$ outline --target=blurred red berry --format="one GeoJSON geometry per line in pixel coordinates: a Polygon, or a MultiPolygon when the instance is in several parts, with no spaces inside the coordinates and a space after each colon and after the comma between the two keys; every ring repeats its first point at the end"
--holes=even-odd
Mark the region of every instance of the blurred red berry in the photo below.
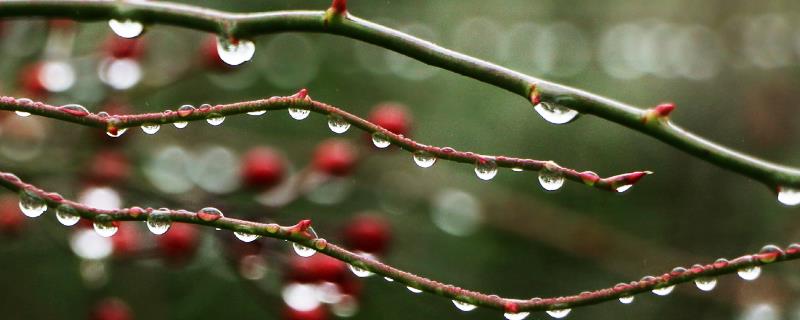
{"type": "Polygon", "coordinates": [[[368,118],[369,121],[396,134],[402,135],[406,135],[410,132],[411,118],[406,107],[400,104],[394,103],[384,103],[375,107],[370,114],[368,118]]]}
{"type": "Polygon", "coordinates": [[[43,65],[41,62],[37,62],[28,65],[22,68],[21,71],[19,80],[23,94],[27,95],[31,98],[40,98],[46,95],[48,91],[45,86],[40,77],[43,65]]]}
{"type": "Polygon", "coordinates": [[[363,287],[363,283],[361,278],[352,277],[348,277],[343,280],[337,283],[340,293],[354,297],[358,297],[361,293],[363,287]]]}
{"type": "Polygon", "coordinates": [[[139,246],[140,236],[136,227],[136,226],[130,223],[119,223],[117,232],[111,237],[114,255],[120,257],[129,255],[135,253],[139,246]]]}
{"type": "Polygon", "coordinates": [[[0,197],[0,233],[10,235],[17,235],[22,229],[25,218],[20,211],[18,204],[18,198],[15,196],[10,194],[6,194],[0,197]]]}
{"type": "Polygon", "coordinates": [[[318,145],[313,157],[313,165],[316,170],[333,176],[348,176],[353,170],[358,158],[356,148],[347,140],[332,138],[324,141],[318,145]]]}
{"type": "Polygon", "coordinates": [[[191,259],[194,255],[199,243],[199,234],[196,226],[182,223],[173,223],[169,230],[164,234],[157,237],[157,245],[161,253],[167,261],[174,263],[184,263],[191,259]]]}
{"type": "Polygon", "coordinates": [[[103,47],[105,54],[114,58],[119,59],[125,58],[136,59],[140,58],[144,54],[146,45],[144,40],[141,38],[132,38],[134,39],[123,38],[112,34],[107,37],[103,47]]]}
{"type": "Polygon", "coordinates": [[[117,298],[107,298],[97,303],[92,309],[89,319],[92,320],[133,320],[134,318],[129,306],[123,301],[117,298]]]}
{"type": "Polygon", "coordinates": [[[256,147],[247,152],[242,159],[241,174],[243,182],[247,187],[258,189],[268,189],[278,184],[283,180],[286,170],[283,157],[276,151],[268,147],[256,147]]]}
{"type": "Polygon", "coordinates": [[[329,282],[340,283],[346,279],[349,273],[346,264],[341,261],[322,254],[317,254],[307,258],[295,257],[290,261],[287,272],[287,281],[292,282],[306,283],[329,282]]]}
{"type": "Polygon", "coordinates": [[[328,319],[328,310],[321,306],[315,309],[307,311],[302,311],[296,310],[290,307],[286,306],[283,313],[283,320],[324,320],[328,319]]]}
{"type": "Polygon", "coordinates": [[[52,20],[48,20],[48,24],[52,29],[63,30],[68,30],[74,28],[77,24],[75,21],[66,19],[50,19],[52,20]]]}
{"type": "Polygon", "coordinates": [[[384,219],[379,216],[373,215],[361,215],[355,217],[346,224],[343,232],[345,244],[351,249],[374,254],[384,254],[388,248],[392,237],[390,224],[384,219]]]}
{"type": "Polygon", "coordinates": [[[206,67],[214,70],[221,71],[234,70],[220,58],[217,47],[217,37],[212,35],[213,36],[209,36],[204,40],[200,49],[201,59],[201,63],[206,67]]]}
{"type": "Polygon", "coordinates": [[[125,181],[130,175],[130,164],[128,158],[123,152],[116,150],[104,150],[95,154],[90,162],[90,166],[88,169],[88,178],[90,182],[104,185],[118,183],[125,181]]]}

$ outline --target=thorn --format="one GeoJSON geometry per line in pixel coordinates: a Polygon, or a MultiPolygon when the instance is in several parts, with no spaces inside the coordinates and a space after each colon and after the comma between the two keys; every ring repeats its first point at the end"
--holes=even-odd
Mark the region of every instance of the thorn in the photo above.
{"type": "Polygon", "coordinates": [[[534,106],[538,105],[541,101],[541,95],[537,88],[536,84],[532,84],[530,90],[530,100],[533,106],[534,106]]]}
{"type": "Polygon", "coordinates": [[[330,9],[334,14],[346,14],[347,12],[347,0],[333,0],[330,9]]]}

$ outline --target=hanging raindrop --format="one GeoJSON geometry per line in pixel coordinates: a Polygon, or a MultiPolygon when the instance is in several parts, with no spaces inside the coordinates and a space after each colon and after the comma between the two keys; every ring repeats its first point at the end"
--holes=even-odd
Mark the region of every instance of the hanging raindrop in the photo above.
{"type": "Polygon", "coordinates": [[[119,137],[123,135],[128,129],[129,128],[119,128],[113,129],[112,127],[112,130],[107,130],[106,133],[108,136],[113,137],[119,137]]]}
{"type": "Polygon", "coordinates": [[[268,111],[266,110],[257,110],[253,111],[247,112],[248,115],[257,116],[259,116],[264,114],[268,111]]]}
{"type": "Polygon", "coordinates": [[[619,301],[624,304],[631,304],[634,300],[634,296],[623,296],[619,298],[619,301]]]}
{"type": "Polygon", "coordinates": [[[555,104],[543,102],[538,104],[533,107],[539,115],[543,117],[547,121],[553,124],[564,124],[569,122],[575,119],[579,114],[577,111],[555,104]]]}
{"type": "Polygon", "coordinates": [[[160,125],[156,124],[143,124],[141,127],[141,128],[144,133],[152,135],[158,132],[160,128],[160,125]]]}
{"type": "Polygon", "coordinates": [[[796,189],[780,187],[778,194],[778,201],[784,205],[793,206],[800,204],[800,190],[796,189]]]}
{"type": "Polygon", "coordinates": [[[80,220],[80,216],[75,209],[69,206],[65,205],[61,205],[56,208],[55,212],[57,220],[64,226],[72,226],[76,224],[80,220]]]}
{"type": "Polygon", "coordinates": [[[239,65],[252,59],[255,51],[255,46],[253,42],[248,40],[231,40],[218,37],[217,40],[217,51],[221,60],[226,63],[233,66],[239,65]]]}
{"type": "Polygon", "coordinates": [[[467,312],[471,311],[477,308],[477,306],[471,304],[466,302],[464,302],[457,300],[452,300],[453,304],[457,307],[456,308],[462,311],[467,312]]]}
{"type": "Polygon", "coordinates": [[[215,113],[211,113],[206,120],[208,123],[214,126],[217,126],[223,123],[225,119],[225,117],[215,113]]]}
{"type": "Polygon", "coordinates": [[[417,293],[421,293],[422,291],[422,290],[409,286],[405,287],[411,292],[416,294],[417,293]]]}
{"type": "Polygon", "coordinates": [[[761,272],[761,267],[759,266],[753,266],[744,268],[738,270],[737,273],[739,277],[745,280],[751,281],[756,279],[760,276],[761,272]]]}
{"type": "Polygon", "coordinates": [[[567,308],[568,309],[549,310],[545,312],[554,318],[563,318],[567,316],[571,311],[571,309],[567,308]]]}
{"type": "Polygon", "coordinates": [[[714,289],[716,287],[717,283],[717,279],[713,277],[700,277],[702,278],[698,278],[694,281],[698,289],[702,290],[703,291],[710,291],[714,289]]]}
{"type": "Polygon", "coordinates": [[[97,234],[103,237],[110,237],[114,235],[117,231],[118,227],[113,220],[112,217],[106,214],[100,214],[95,217],[93,224],[94,229],[97,234]]]}
{"type": "Polygon", "coordinates": [[[413,153],[413,159],[416,164],[420,167],[424,168],[428,168],[434,165],[437,159],[434,155],[426,151],[418,150],[413,153]]]}
{"type": "Polygon", "coordinates": [[[348,264],[349,269],[358,277],[368,277],[374,275],[371,271],[355,266],[351,264],[348,264]]]}
{"type": "Polygon", "coordinates": [[[653,293],[660,296],[664,296],[668,295],[674,290],[675,286],[676,285],[671,285],[669,286],[656,288],[652,290],[652,294],[653,293]]]}
{"type": "Polygon", "coordinates": [[[44,213],[47,209],[47,204],[43,199],[24,190],[19,192],[19,207],[24,215],[33,218],[38,217],[44,213]]]}
{"type": "Polygon", "coordinates": [[[382,133],[374,132],[371,137],[373,144],[378,148],[384,148],[388,147],[391,143],[389,139],[384,135],[382,133]]]}
{"type": "Polygon", "coordinates": [[[546,169],[542,169],[539,173],[538,179],[542,188],[548,191],[555,191],[561,188],[565,182],[565,178],[561,173],[553,171],[546,169]]]}
{"type": "Polygon", "coordinates": [[[19,116],[23,117],[27,117],[31,115],[31,113],[22,111],[15,111],[15,113],[19,116]]]}
{"type": "Polygon", "coordinates": [[[520,320],[524,319],[529,316],[530,313],[528,312],[521,312],[519,313],[504,313],[504,317],[509,320],[520,320]]]}
{"type": "Polygon", "coordinates": [[[303,120],[307,118],[310,114],[310,110],[297,108],[288,108],[288,112],[291,117],[292,118],[296,120],[303,120]]]}
{"type": "Polygon", "coordinates": [[[240,240],[244,242],[251,242],[255,240],[260,237],[259,235],[242,232],[234,232],[234,235],[240,240]]]}
{"type": "Polygon", "coordinates": [[[157,235],[161,235],[167,232],[171,226],[171,221],[168,209],[157,209],[159,210],[154,210],[149,214],[147,219],[146,224],[151,233],[157,235]]]}
{"type": "Polygon", "coordinates": [[[138,36],[143,32],[144,26],[139,22],[128,19],[120,21],[121,20],[111,19],[108,23],[113,32],[119,36],[123,38],[134,38],[138,36]]]}
{"type": "Polygon", "coordinates": [[[485,180],[489,180],[493,179],[496,175],[498,171],[497,165],[495,161],[490,159],[479,159],[476,163],[474,170],[476,174],[480,179],[485,180]]]}
{"type": "Polygon", "coordinates": [[[341,117],[336,115],[330,115],[328,118],[328,126],[332,132],[339,134],[345,133],[352,125],[341,117]]]}

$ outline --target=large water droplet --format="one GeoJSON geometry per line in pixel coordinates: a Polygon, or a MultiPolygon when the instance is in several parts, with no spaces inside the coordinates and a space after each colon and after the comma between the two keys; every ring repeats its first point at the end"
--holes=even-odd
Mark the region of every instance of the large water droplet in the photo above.
{"type": "Polygon", "coordinates": [[[623,296],[619,298],[619,301],[624,304],[631,304],[634,300],[634,296],[623,296]]]}
{"type": "Polygon", "coordinates": [[[212,222],[224,217],[223,213],[219,209],[212,207],[205,207],[197,212],[197,214],[198,218],[204,221],[208,222],[212,222]]]}
{"type": "Polygon", "coordinates": [[[169,214],[169,210],[165,209],[157,209],[159,210],[154,210],[149,214],[147,219],[146,224],[151,233],[157,235],[161,235],[167,232],[171,226],[171,220],[169,214]]]}
{"type": "Polygon", "coordinates": [[[222,60],[226,63],[233,66],[239,65],[252,59],[255,51],[255,46],[253,42],[248,40],[231,40],[217,37],[217,51],[220,58],[222,60]]]}
{"type": "Polygon", "coordinates": [[[577,111],[555,104],[543,102],[538,104],[534,108],[539,115],[543,117],[547,121],[554,124],[564,124],[574,120],[579,113],[577,111]]]}
{"type": "Polygon", "coordinates": [[[566,309],[550,310],[546,311],[551,317],[556,318],[563,318],[567,316],[571,311],[572,310],[568,308],[566,309]]]}
{"type": "Polygon", "coordinates": [[[268,111],[266,110],[255,110],[257,111],[253,111],[247,112],[248,115],[257,116],[259,116],[264,114],[268,111]]]}
{"type": "Polygon", "coordinates": [[[85,116],[89,114],[89,112],[84,106],[77,104],[68,104],[60,107],[59,108],[60,111],[67,113],[71,115],[81,117],[85,116]]]}
{"type": "Polygon", "coordinates": [[[123,135],[128,129],[129,128],[117,128],[114,130],[107,130],[106,133],[108,136],[113,137],[119,137],[123,135]]]}
{"type": "Polygon", "coordinates": [[[668,295],[674,290],[675,286],[676,285],[671,285],[669,286],[656,288],[652,290],[652,294],[653,293],[660,296],[664,296],[668,295]]]}
{"type": "Polygon", "coordinates": [[[118,226],[114,222],[111,216],[104,214],[100,214],[95,217],[93,224],[94,229],[97,234],[103,237],[110,237],[114,235],[118,230],[118,226]]]}
{"type": "Polygon", "coordinates": [[[28,192],[23,190],[19,194],[19,207],[24,215],[31,217],[37,217],[43,214],[47,210],[47,206],[44,200],[41,198],[28,192]]]}
{"type": "Polygon", "coordinates": [[[152,135],[158,132],[160,128],[160,125],[156,124],[143,124],[141,127],[141,128],[144,133],[152,135]]]}
{"type": "Polygon", "coordinates": [[[565,178],[561,173],[552,171],[546,169],[542,169],[539,173],[538,179],[542,188],[548,191],[555,191],[561,188],[565,182],[565,178]]]}
{"type": "Polygon", "coordinates": [[[524,319],[529,316],[530,313],[528,312],[520,312],[518,313],[504,313],[504,317],[509,320],[520,320],[524,319]]]}
{"type": "Polygon", "coordinates": [[[416,164],[420,167],[424,168],[428,168],[434,165],[437,159],[435,156],[428,152],[422,150],[418,150],[413,153],[413,159],[416,164]]]}
{"type": "Polygon", "coordinates": [[[345,133],[352,125],[341,117],[336,115],[331,115],[328,119],[328,126],[332,132],[339,134],[345,133]]]}
{"type": "Polygon", "coordinates": [[[349,269],[358,277],[368,277],[374,275],[371,271],[355,266],[351,264],[348,264],[349,269]]]}
{"type": "Polygon", "coordinates": [[[421,290],[420,289],[409,286],[405,287],[411,292],[417,294],[415,293],[420,293],[423,291],[421,290]]]}
{"type": "Polygon", "coordinates": [[[313,256],[316,252],[317,251],[313,249],[298,243],[292,243],[293,248],[296,254],[301,257],[309,257],[313,256]]]}
{"type": "Polygon", "coordinates": [[[225,117],[215,113],[213,113],[209,115],[209,116],[206,120],[208,123],[214,126],[217,126],[223,123],[225,119],[225,117]]]}
{"type": "Polygon", "coordinates": [[[310,110],[295,108],[288,108],[288,112],[291,117],[292,118],[296,120],[303,120],[307,118],[310,114],[310,110]]]}
{"type": "Polygon", "coordinates": [[[143,32],[144,26],[139,22],[128,19],[120,21],[115,19],[111,19],[108,23],[113,32],[119,36],[125,38],[134,38],[138,36],[143,32]]]}
{"type": "Polygon", "coordinates": [[[242,232],[234,232],[234,235],[240,240],[244,242],[251,242],[259,238],[260,237],[259,235],[242,232]]]}
{"type": "Polygon", "coordinates": [[[716,287],[717,283],[717,279],[713,277],[700,277],[702,278],[698,278],[694,281],[698,289],[702,290],[703,291],[710,291],[714,289],[716,287]]]}
{"type": "Polygon", "coordinates": [[[777,246],[772,244],[768,244],[763,247],[759,252],[758,259],[761,262],[765,264],[775,262],[779,258],[786,254],[781,248],[777,246]]]}
{"type": "Polygon", "coordinates": [[[784,205],[793,206],[800,204],[800,190],[796,189],[780,187],[778,195],[778,201],[784,205]]]}
{"type": "Polygon", "coordinates": [[[490,180],[494,178],[497,174],[498,170],[496,162],[490,159],[479,159],[476,163],[474,170],[476,174],[480,179],[485,180],[490,180]]]}
{"type": "Polygon", "coordinates": [[[452,300],[453,303],[456,307],[458,309],[466,312],[471,311],[477,308],[477,306],[471,304],[466,302],[464,302],[457,300],[452,300]]]}
{"type": "Polygon", "coordinates": [[[761,272],[761,267],[759,266],[750,266],[752,267],[743,268],[738,270],[737,273],[739,277],[745,280],[751,281],[756,279],[760,276],[761,272]]]}
{"type": "Polygon", "coordinates": [[[27,117],[31,115],[31,113],[22,111],[15,111],[15,113],[19,116],[23,117],[27,117]]]}
{"type": "Polygon", "coordinates": [[[177,113],[179,117],[186,117],[192,115],[196,110],[195,106],[190,105],[186,104],[188,105],[183,105],[177,109],[177,113]]]}
{"type": "Polygon", "coordinates": [[[173,123],[174,126],[179,129],[185,128],[188,124],[188,122],[186,121],[177,121],[173,123]]]}
{"type": "Polygon", "coordinates": [[[384,135],[382,133],[374,132],[371,137],[373,144],[378,148],[384,148],[388,147],[391,143],[389,139],[384,135]]]}
{"type": "Polygon", "coordinates": [[[73,208],[69,206],[65,205],[61,205],[56,208],[55,212],[57,220],[64,226],[72,226],[76,224],[80,220],[80,216],[77,211],[73,208]]]}

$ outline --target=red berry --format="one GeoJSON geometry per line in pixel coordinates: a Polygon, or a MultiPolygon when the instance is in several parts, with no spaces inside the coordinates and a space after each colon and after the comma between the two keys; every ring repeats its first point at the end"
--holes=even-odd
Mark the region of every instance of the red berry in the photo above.
{"type": "Polygon", "coordinates": [[[127,58],[136,59],[141,57],[145,51],[145,41],[140,38],[134,38],[132,39],[124,38],[114,35],[110,35],[106,40],[104,44],[104,50],[107,55],[118,59],[127,58]]]}
{"type": "Polygon", "coordinates": [[[46,95],[48,91],[41,80],[40,76],[42,69],[42,63],[39,62],[30,64],[22,68],[20,76],[20,84],[25,95],[36,98],[40,98],[46,95]]]}
{"type": "Polygon", "coordinates": [[[338,283],[339,290],[342,294],[349,295],[354,297],[358,297],[361,293],[363,286],[363,281],[359,278],[352,277],[348,277],[338,283]]]}
{"type": "Polygon", "coordinates": [[[182,263],[188,261],[193,257],[198,245],[199,236],[197,228],[193,225],[181,223],[173,223],[169,230],[164,234],[157,237],[157,245],[161,253],[169,262],[176,263],[182,263]]]}
{"type": "Polygon", "coordinates": [[[350,174],[355,166],[358,157],[356,148],[347,140],[333,138],[324,141],[318,145],[314,154],[313,161],[314,168],[319,171],[334,176],[346,176],[350,174]]]}
{"type": "Polygon", "coordinates": [[[276,151],[268,147],[256,147],[247,152],[243,157],[242,162],[241,176],[244,183],[247,187],[259,189],[268,189],[278,184],[283,180],[285,173],[285,169],[284,158],[276,151]]]}
{"type": "Polygon", "coordinates": [[[391,240],[391,227],[389,223],[379,216],[373,215],[361,215],[354,218],[346,225],[343,233],[345,244],[352,249],[375,254],[381,254],[385,253],[391,240]]]}
{"type": "Polygon", "coordinates": [[[90,315],[90,320],[133,320],[133,315],[127,304],[123,301],[117,298],[107,298],[97,303],[93,308],[90,315]]]}
{"type": "Polygon", "coordinates": [[[67,19],[50,19],[52,20],[48,20],[48,24],[52,29],[67,30],[71,29],[75,27],[77,23],[75,21],[67,19]]]}
{"type": "Polygon", "coordinates": [[[328,310],[320,306],[315,309],[307,311],[302,311],[296,310],[290,307],[286,306],[283,313],[283,320],[324,320],[328,319],[328,310]]]}
{"type": "Polygon", "coordinates": [[[321,254],[317,254],[307,258],[295,257],[290,261],[287,276],[287,281],[292,282],[306,283],[329,282],[339,283],[345,280],[348,276],[348,272],[346,264],[339,260],[321,254]]]}
{"type": "Polygon", "coordinates": [[[411,118],[406,107],[400,104],[394,103],[385,103],[379,105],[373,109],[368,118],[369,121],[396,134],[402,135],[406,135],[410,132],[411,118]]]}
{"type": "Polygon", "coordinates": [[[139,246],[139,234],[137,229],[132,223],[120,223],[118,226],[118,230],[111,238],[113,249],[114,256],[126,256],[135,253],[139,246]]]}
{"type": "Polygon", "coordinates": [[[118,183],[125,181],[130,175],[130,164],[127,156],[119,150],[103,150],[94,155],[93,159],[90,162],[90,166],[88,169],[88,178],[91,182],[103,185],[118,183]]]}
{"type": "Polygon", "coordinates": [[[18,207],[18,200],[16,196],[9,194],[7,194],[0,197],[0,233],[4,234],[15,235],[19,233],[22,229],[25,218],[18,207]]]}
{"type": "Polygon", "coordinates": [[[201,53],[200,59],[202,64],[207,68],[219,71],[233,70],[234,68],[227,64],[220,58],[217,47],[217,36],[209,36],[203,41],[200,53],[201,53]]]}

